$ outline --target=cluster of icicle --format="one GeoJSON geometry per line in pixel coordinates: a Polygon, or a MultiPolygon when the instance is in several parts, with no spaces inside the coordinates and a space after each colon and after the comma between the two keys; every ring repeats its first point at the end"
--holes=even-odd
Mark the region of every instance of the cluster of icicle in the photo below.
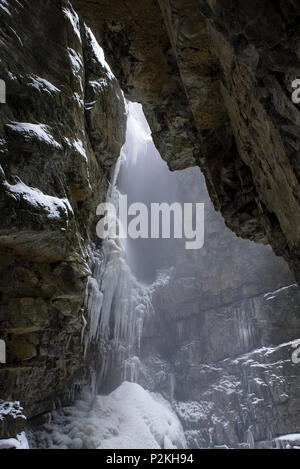
{"type": "MultiPolygon", "coordinates": [[[[168,282],[168,272],[158,274],[157,279],[152,285],[146,286],[137,281],[126,260],[126,243],[124,239],[109,237],[103,241],[102,252],[90,253],[93,265],[93,272],[88,281],[86,299],[86,308],[88,312],[89,327],[84,329],[83,338],[86,351],[91,341],[100,344],[101,350],[101,369],[98,376],[100,383],[104,378],[110,365],[117,364],[122,366],[122,379],[133,382],[138,381],[140,343],[145,319],[154,313],[152,302],[153,293],[159,286],[168,282]]],[[[114,204],[118,213],[119,192],[116,184],[121,165],[126,158],[126,152],[130,151],[125,143],[115,168],[114,173],[107,197],[107,202],[114,204]]],[[[129,126],[127,133],[132,131],[129,126]]],[[[84,319],[85,327],[87,321],[84,319]]]]}

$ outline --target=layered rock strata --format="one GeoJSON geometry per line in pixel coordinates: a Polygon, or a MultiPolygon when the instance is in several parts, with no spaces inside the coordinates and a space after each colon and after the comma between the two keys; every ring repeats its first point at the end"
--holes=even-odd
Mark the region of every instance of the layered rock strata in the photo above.
{"type": "Polygon", "coordinates": [[[51,410],[54,402],[71,400],[78,385],[86,379],[93,364],[90,356],[92,347],[87,348],[85,361],[82,334],[90,328],[84,305],[87,281],[90,271],[88,247],[92,242],[97,243],[94,223],[97,205],[105,200],[112,166],[118,158],[125,136],[126,119],[123,95],[117,82],[104,61],[103,53],[90,30],[79,18],[68,1],[12,1],[0,3],[1,40],[0,45],[0,77],[6,81],[6,104],[0,104],[0,205],[1,209],[0,232],[0,336],[6,343],[6,363],[0,365],[0,397],[5,401],[21,401],[27,418],[51,410]]]}

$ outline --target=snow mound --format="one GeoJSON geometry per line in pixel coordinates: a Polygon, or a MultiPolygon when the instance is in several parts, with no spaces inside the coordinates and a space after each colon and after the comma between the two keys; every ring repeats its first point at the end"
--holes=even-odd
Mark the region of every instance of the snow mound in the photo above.
{"type": "Polygon", "coordinates": [[[25,432],[22,432],[14,438],[8,439],[0,439],[0,450],[5,449],[13,449],[22,450],[29,449],[29,446],[27,438],[25,432]]]}
{"type": "Polygon", "coordinates": [[[183,430],[179,420],[168,402],[161,395],[149,392],[137,384],[124,381],[117,389],[107,396],[97,396],[93,403],[87,400],[77,401],[74,407],[69,407],[53,413],[52,421],[44,426],[42,431],[38,435],[37,447],[57,449],[73,448],[78,449],[163,449],[186,448],[186,442],[183,430]]]}

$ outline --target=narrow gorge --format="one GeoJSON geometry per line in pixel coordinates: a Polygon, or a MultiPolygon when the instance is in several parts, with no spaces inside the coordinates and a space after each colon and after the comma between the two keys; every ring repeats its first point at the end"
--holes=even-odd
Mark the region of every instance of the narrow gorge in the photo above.
{"type": "Polygon", "coordinates": [[[0,0],[0,293],[0,449],[275,449],[300,447],[300,227],[299,185],[300,111],[292,96],[295,80],[300,82],[300,0],[257,1],[185,0],[0,0]],[[153,206],[174,207],[170,235],[153,227],[153,206]],[[187,225],[196,212],[187,212],[193,205],[201,223],[187,225]],[[176,206],[183,216],[176,221],[176,206]]]}

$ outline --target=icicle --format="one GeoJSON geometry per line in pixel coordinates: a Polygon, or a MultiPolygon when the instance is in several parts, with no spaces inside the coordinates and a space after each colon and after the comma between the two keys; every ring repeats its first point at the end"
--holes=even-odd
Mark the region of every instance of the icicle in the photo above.
{"type": "MultiPolygon", "coordinates": [[[[87,288],[86,305],[88,312],[88,328],[85,328],[85,349],[92,341],[97,341],[101,348],[99,379],[102,383],[107,372],[114,364],[122,367],[123,378],[134,382],[138,381],[139,367],[138,358],[140,351],[143,328],[146,318],[153,314],[152,298],[156,290],[167,283],[171,275],[169,271],[160,272],[152,285],[146,286],[137,281],[126,260],[126,242],[120,238],[108,238],[103,240],[102,253],[89,253],[92,260],[92,275],[89,279],[87,288]]],[[[146,148],[150,133],[141,130],[134,106],[130,105],[128,115],[127,138],[119,159],[115,167],[107,197],[107,202],[112,203],[118,213],[119,192],[117,188],[117,181],[121,165],[129,158],[135,158],[137,154],[146,148]]],[[[119,227],[119,221],[114,218],[110,221],[119,227]]]]}

